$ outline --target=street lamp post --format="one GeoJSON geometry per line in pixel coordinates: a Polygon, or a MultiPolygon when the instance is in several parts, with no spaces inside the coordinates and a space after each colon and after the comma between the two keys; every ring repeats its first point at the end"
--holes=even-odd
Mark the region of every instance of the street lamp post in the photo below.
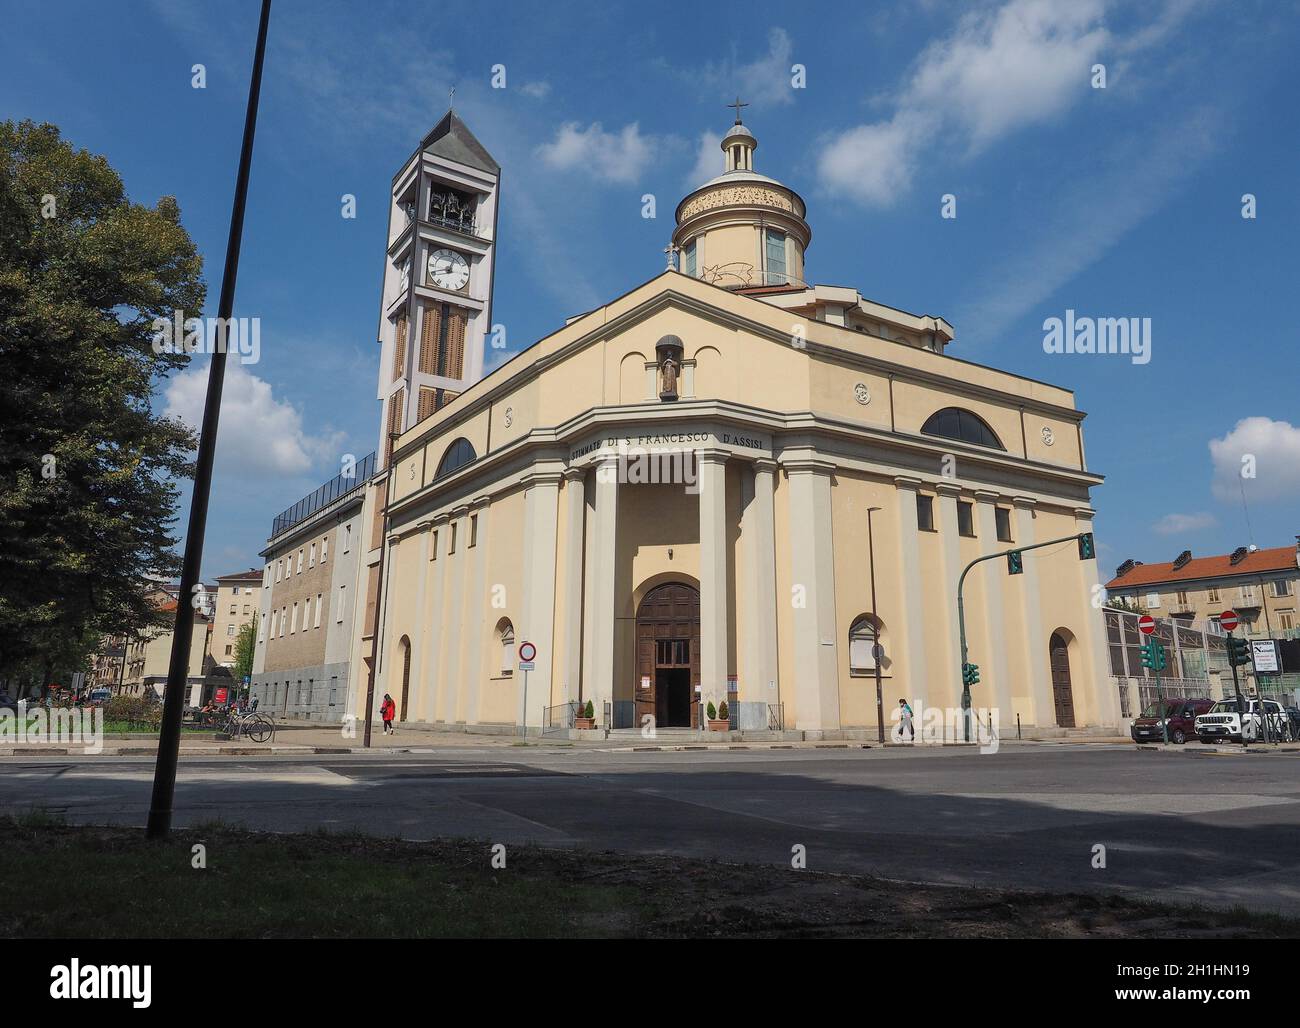
{"type": "MultiPolygon", "coordinates": [[[[222,344],[212,353],[198,449],[161,725],[154,782],[146,832],[149,838],[164,838],[171,828],[184,691],[187,683],[194,614],[191,598],[199,579],[225,370],[226,348],[222,344]]],[[[263,0],[254,59],[218,308],[219,325],[228,325],[232,313],[270,10],[270,0],[263,0]]]]}

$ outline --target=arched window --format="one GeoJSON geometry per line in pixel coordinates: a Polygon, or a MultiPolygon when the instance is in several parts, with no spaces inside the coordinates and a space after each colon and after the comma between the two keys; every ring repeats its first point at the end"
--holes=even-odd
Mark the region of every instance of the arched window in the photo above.
{"type": "Polygon", "coordinates": [[[850,675],[857,676],[874,674],[876,668],[875,647],[879,639],[878,626],[871,616],[863,615],[853,622],[849,635],[849,653],[850,675]]]}
{"type": "Polygon", "coordinates": [[[453,441],[446,450],[438,466],[435,478],[440,478],[453,472],[475,460],[476,454],[471,444],[465,438],[461,437],[453,441]]]}
{"type": "Polygon", "coordinates": [[[512,624],[509,619],[503,618],[498,622],[496,632],[500,655],[500,677],[506,677],[512,675],[515,655],[515,636],[512,624]]]}
{"type": "Polygon", "coordinates": [[[969,410],[952,407],[942,409],[931,415],[922,427],[921,433],[942,437],[982,446],[1003,450],[1005,449],[996,435],[984,420],[969,410]]]}

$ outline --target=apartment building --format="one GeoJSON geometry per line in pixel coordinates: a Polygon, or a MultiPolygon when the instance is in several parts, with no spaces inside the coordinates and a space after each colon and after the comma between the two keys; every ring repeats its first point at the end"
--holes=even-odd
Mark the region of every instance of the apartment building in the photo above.
{"type": "Polygon", "coordinates": [[[213,609],[212,655],[217,664],[229,668],[235,665],[237,640],[242,626],[258,621],[264,572],[256,567],[243,571],[217,577],[213,609]]]}
{"type": "Polygon", "coordinates": [[[1228,608],[1236,612],[1245,635],[1279,638],[1295,637],[1300,622],[1297,618],[1297,594],[1300,590],[1300,535],[1295,545],[1262,549],[1243,545],[1230,553],[1196,558],[1188,549],[1169,562],[1149,564],[1127,559],[1106,586],[1111,600],[1124,600],[1153,615],[1218,625],[1219,615],[1228,608]]]}
{"type": "Polygon", "coordinates": [[[341,722],[346,713],[353,620],[361,543],[359,536],[364,483],[374,470],[373,453],[274,519],[271,538],[261,555],[265,561],[260,577],[256,644],[250,693],[262,710],[280,717],[341,722]]]}

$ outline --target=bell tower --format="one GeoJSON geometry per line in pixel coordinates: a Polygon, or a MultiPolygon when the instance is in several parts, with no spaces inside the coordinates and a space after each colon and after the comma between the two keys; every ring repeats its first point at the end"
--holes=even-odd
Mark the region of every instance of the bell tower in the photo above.
{"type": "Polygon", "coordinates": [[[729,106],[736,110],[735,121],[719,144],[724,154],[723,173],[689,193],[678,205],[672,243],[680,254],[679,271],[728,289],[800,287],[804,285],[804,254],[811,240],[811,230],[805,218],[806,207],[801,197],[786,185],[754,171],[754,154],[759,145],[756,136],[741,121],[741,109],[748,105],[738,100],[729,106]]]}
{"type": "Polygon", "coordinates": [[[393,180],[378,334],[380,349],[378,397],[382,404],[378,467],[388,465],[391,432],[401,433],[438,410],[483,376],[486,340],[490,333],[500,176],[500,166],[450,108],[405,162],[393,180]]]}

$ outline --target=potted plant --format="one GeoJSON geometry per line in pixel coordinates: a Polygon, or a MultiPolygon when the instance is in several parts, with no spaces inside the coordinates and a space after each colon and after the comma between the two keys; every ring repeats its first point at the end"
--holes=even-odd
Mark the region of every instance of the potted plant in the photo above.
{"type": "Polygon", "coordinates": [[[709,731],[730,731],[730,724],[726,702],[722,702],[720,709],[715,707],[714,703],[710,700],[706,709],[709,731]]]}
{"type": "Polygon", "coordinates": [[[580,703],[578,708],[578,712],[575,716],[575,728],[585,730],[590,730],[595,728],[595,713],[592,701],[589,699],[584,706],[580,703]]]}

